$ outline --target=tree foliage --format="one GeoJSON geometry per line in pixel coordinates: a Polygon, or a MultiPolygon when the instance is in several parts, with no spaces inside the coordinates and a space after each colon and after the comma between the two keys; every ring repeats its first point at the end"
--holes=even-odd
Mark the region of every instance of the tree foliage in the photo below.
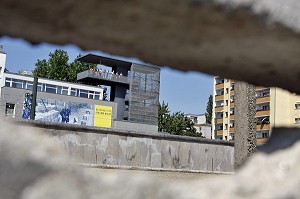
{"type": "MultiPolygon", "coordinates": [[[[51,79],[69,82],[76,82],[77,80],[77,74],[83,71],[91,69],[96,67],[96,64],[93,64],[85,63],[77,61],[77,58],[81,57],[80,53],[75,59],[75,60],[69,63],[69,57],[67,51],[56,49],[54,52],[49,54],[49,56],[48,60],[45,59],[39,60],[39,58],[35,64],[36,68],[32,71],[34,76],[51,79]]],[[[104,87],[103,95],[103,99],[107,101],[107,89],[108,88],[104,87]]]]}
{"type": "Polygon", "coordinates": [[[190,136],[197,137],[201,137],[202,135],[201,133],[197,133],[195,128],[193,126],[193,122],[185,116],[183,112],[178,112],[171,114],[167,103],[163,102],[159,106],[158,120],[159,120],[158,124],[158,128],[160,132],[165,132],[176,135],[190,136]]]}
{"type": "Polygon", "coordinates": [[[208,101],[206,109],[205,118],[206,116],[206,123],[211,124],[212,122],[212,117],[213,101],[213,97],[214,96],[210,95],[208,101]]]}
{"type": "Polygon", "coordinates": [[[49,54],[49,56],[48,60],[44,59],[40,60],[38,59],[35,65],[36,67],[33,71],[33,75],[40,77],[69,82],[76,82],[77,80],[77,73],[96,67],[96,65],[94,64],[83,63],[78,61],[76,59],[82,55],[78,55],[74,61],[70,63],[69,62],[69,57],[67,52],[63,50],[58,49],[54,51],[55,52],[49,54]]]}

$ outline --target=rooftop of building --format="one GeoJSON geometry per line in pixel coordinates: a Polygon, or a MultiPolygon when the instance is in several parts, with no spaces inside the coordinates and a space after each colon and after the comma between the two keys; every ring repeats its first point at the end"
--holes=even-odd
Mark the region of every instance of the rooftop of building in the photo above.
{"type": "Polygon", "coordinates": [[[191,117],[204,116],[206,115],[204,114],[198,114],[186,113],[188,114],[183,114],[188,117],[190,116],[191,117]]]}
{"type": "Polygon", "coordinates": [[[77,59],[78,61],[87,63],[100,64],[111,67],[117,66],[121,66],[130,69],[131,65],[134,64],[138,64],[153,68],[160,70],[160,67],[153,65],[145,63],[142,64],[133,62],[125,61],[123,60],[106,57],[92,54],[87,54],[77,59]]]}
{"type": "MultiPolygon", "coordinates": [[[[74,85],[83,86],[91,88],[98,88],[100,87],[90,85],[84,84],[73,82],[69,82],[58,80],[51,79],[47,78],[38,77],[38,79],[40,79],[55,82],[68,83],[66,84],[74,85]]],[[[18,76],[23,77],[27,77],[34,78],[34,76],[32,75],[26,74],[22,74],[10,72],[5,72],[5,74],[17,75],[18,76]]]]}
{"type": "Polygon", "coordinates": [[[194,126],[200,127],[204,126],[211,127],[213,125],[209,124],[194,124],[194,126]]]}

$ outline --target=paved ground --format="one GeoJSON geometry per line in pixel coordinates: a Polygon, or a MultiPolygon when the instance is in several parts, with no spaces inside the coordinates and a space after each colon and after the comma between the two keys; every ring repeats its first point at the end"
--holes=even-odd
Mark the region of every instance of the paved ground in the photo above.
{"type": "Polygon", "coordinates": [[[214,177],[223,176],[222,174],[213,174],[195,173],[179,172],[159,171],[149,171],[135,170],[115,169],[94,168],[84,168],[87,170],[99,172],[99,174],[104,173],[116,173],[134,175],[142,175],[146,177],[152,177],[157,178],[164,182],[173,182],[177,181],[178,182],[193,182],[193,181],[201,179],[214,177]]]}

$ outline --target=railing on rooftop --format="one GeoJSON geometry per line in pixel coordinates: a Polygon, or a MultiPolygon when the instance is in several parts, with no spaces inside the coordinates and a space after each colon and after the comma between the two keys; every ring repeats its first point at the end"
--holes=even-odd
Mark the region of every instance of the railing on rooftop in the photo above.
{"type": "Polygon", "coordinates": [[[78,74],[77,75],[77,80],[81,80],[85,78],[94,78],[111,81],[122,83],[129,84],[129,78],[120,74],[114,74],[110,72],[100,71],[95,71],[87,70],[82,72],[78,74]]]}

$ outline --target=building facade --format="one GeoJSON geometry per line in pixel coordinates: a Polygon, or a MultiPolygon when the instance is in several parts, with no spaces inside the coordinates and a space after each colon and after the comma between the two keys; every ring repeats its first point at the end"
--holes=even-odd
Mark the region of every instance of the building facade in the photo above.
{"type": "MultiPolygon", "coordinates": [[[[300,122],[300,98],[296,95],[279,88],[271,88],[259,86],[256,86],[256,132],[257,144],[263,144],[270,136],[272,127],[297,127],[300,122]]],[[[212,130],[214,139],[234,140],[234,80],[218,77],[214,77],[213,109],[212,130]]]]}
{"type": "Polygon", "coordinates": [[[206,124],[206,119],[205,114],[185,114],[185,116],[191,120],[194,124],[194,128],[196,129],[198,133],[201,133],[203,137],[210,139],[212,138],[212,131],[211,124],[206,124]]]}
{"type": "MultiPolygon", "coordinates": [[[[97,63],[113,69],[101,74],[97,70],[89,71],[83,71],[78,74],[78,80],[82,84],[65,82],[42,78],[38,78],[37,91],[37,103],[36,107],[35,120],[83,125],[126,130],[150,132],[157,132],[158,128],[157,124],[159,99],[159,84],[160,70],[158,67],[142,65],[109,58],[92,55],[87,55],[78,60],[90,63],[97,63]],[[107,85],[111,87],[110,100],[108,101],[103,100],[104,89],[98,85],[107,85]]],[[[32,93],[34,77],[31,75],[24,75],[4,72],[6,55],[1,47],[0,56],[0,63],[1,71],[0,78],[1,96],[0,100],[1,114],[9,117],[26,119],[30,118],[32,99],[32,93]]]]}

